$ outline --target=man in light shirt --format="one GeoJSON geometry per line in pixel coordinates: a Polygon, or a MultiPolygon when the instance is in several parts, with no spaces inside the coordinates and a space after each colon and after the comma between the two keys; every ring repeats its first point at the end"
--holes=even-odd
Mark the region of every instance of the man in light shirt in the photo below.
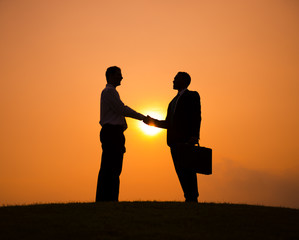
{"type": "Polygon", "coordinates": [[[100,134],[100,138],[102,145],[102,155],[100,171],[99,170],[96,198],[96,202],[101,201],[118,201],[120,180],[119,179],[122,170],[123,156],[125,152],[125,137],[123,132],[127,129],[127,125],[125,117],[129,117],[140,120],[144,120],[145,116],[133,110],[122,102],[118,93],[116,87],[120,85],[123,78],[119,67],[114,66],[107,69],[106,74],[107,85],[103,90],[101,94],[100,117],[100,123],[102,127],[100,134]]]}

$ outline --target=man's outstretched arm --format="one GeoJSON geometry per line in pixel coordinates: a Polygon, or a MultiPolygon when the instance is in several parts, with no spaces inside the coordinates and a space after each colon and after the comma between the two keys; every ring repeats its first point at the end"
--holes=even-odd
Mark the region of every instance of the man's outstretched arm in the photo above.
{"type": "Polygon", "coordinates": [[[105,92],[106,98],[105,97],[106,103],[106,104],[110,106],[113,111],[125,117],[128,117],[140,120],[142,120],[146,117],[145,116],[137,112],[124,104],[121,100],[118,93],[115,90],[111,89],[110,89],[105,92]]]}
{"type": "Polygon", "coordinates": [[[145,123],[151,126],[155,126],[155,127],[167,129],[168,127],[168,122],[165,120],[158,120],[150,117],[150,116],[146,116],[148,117],[144,118],[143,122],[144,120],[144,124],[145,123]]]}

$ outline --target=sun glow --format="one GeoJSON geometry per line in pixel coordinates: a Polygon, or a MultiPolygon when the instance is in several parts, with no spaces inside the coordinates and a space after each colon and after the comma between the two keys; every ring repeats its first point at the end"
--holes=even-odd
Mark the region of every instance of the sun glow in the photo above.
{"type": "MultiPolygon", "coordinates": [[[[143,132],[145,134],[151,136],[153,136],[161,132],[163,129],[152,126],[150,126],[146,124],[141,121],[139,123],[139,127],[143,132]]],[[[144,115],[149,115],[151,117],[159,120],[163,120],[164,119],[162,114],[159,112],[149,111],[145,111],[146,114],[144,115]]]]}

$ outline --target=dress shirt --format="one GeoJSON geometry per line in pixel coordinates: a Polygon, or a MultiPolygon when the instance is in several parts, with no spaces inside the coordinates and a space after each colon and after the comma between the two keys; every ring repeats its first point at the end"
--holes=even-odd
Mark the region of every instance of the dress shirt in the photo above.
{"type": "Polygon", "coordinates": [[[180,96],[188,89],[186,88],[182,89],[182,90],[178,92],[180,98],[180,96]]]}
{"type": "Polygon", "coordinates": [[[182,89],[182,90],[178,92],[177,96],[178,96],[174,104],[175,104],[174,107],[173,114],[175,112],[176,106],[179,99],[187,89],[188,88],[186,88],[182,89]]]}
{"type": "Polygon", "coordinates": [[[134,118],[140,120],[142,120],[144,116],[125,105],[124,104],[121,100],[119,94],[114,86],[110,84],[107,84],[105,88],[103,90],[101,94],[100,115],[100,122],[101,126],[108,124],[115,125],[119,125],[123,126],[124,130],[127,128],[127,124],[125,118],[125,117],[129,117],[134,118]]]}

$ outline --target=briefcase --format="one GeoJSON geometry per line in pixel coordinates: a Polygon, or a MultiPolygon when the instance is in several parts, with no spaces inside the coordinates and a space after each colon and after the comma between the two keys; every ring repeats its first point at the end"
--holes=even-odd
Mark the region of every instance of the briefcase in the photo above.
{"type": "Polygon", "coordinates": [[[202,147],[198,145],[183,144],[185,145],[181,145],[181,150],[180,165],[184,167],[185,168],[194,170],[196,173],[208,175],[212,174],[212,149],[210,148],[202,147]]]}

